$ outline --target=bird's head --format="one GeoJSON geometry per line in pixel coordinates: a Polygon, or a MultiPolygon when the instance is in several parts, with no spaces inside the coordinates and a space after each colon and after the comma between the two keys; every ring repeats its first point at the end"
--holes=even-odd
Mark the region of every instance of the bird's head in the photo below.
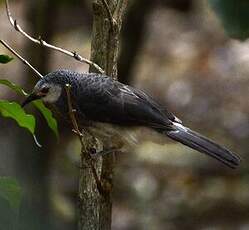
{"type": "Polygon", "coordinates": [[[35,100],[40,99],[44,102],[46,102],[52,104],[56,102],[60,97],[62,94],[64,86],[69,83],[68,72],[69,71],[57,71],[55,72],[50,73],[47,75],[43,77],[45,78],[40,79],[35,86],[32,92],[26,99],[23,103],[22,106],[23,107],[31,102],[35,100]]]}

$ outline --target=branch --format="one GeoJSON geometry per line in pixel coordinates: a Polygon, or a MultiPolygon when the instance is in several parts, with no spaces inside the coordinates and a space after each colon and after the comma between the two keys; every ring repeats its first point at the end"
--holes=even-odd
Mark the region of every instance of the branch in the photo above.
{"type": "Polygon", "coordinates": [[[68,105],[69,115],[73,125],[73,127],[75,131],[75,132],[79,138],[82,145],[83,145],[83,141],[82,140],[83,134],[79,131],[79,127],[75,117],[75,113],[76,111],[77,110],[73,109],[72,102],[71,98],[70,91],[71,86],[68,84],[65,85],[65,86],[67,97],[67,101],[68,105]]]}
{"type": "Polygon", "coordinates": [[[30,67],[31,70],[35,72],[35,74],[41,78],[43,78],[43,75],[34,67],[25,59],[20,55],[12,48],[4,41],[2,40],[0,40],[0,43],[4,46],[11,52],[26,65],[29,67],[30,67]]]}
{"type": "Polygon", "coordinates": [[[120,24],[123,18],[124,13],[128,3],[128,0],[119,0],[117,4],[117,6],[113,15],[114,20],[118,23],[116,24],[120,24]]]}
{"type": "Polygon", "coordinates": [[[11,14],[9,5],[8,0],[5,0],[6,6],[6,10],[9,21],[16,31],[20,32],[23,36],[27,38],[31,41],[42,46],[52,49],[67,55],[71,57],[80,62],[85,63],[91,66],[92,66],[102,74],[104,74],[105,73],[103,69],[95,63],[81,56],[75,51],[72,52],[62,48],[52,45],[41,39],[41,37],[40,37],[37,39],[36,39],[25,32],[20,26],[17,22],[17,20],[14,20],[11,14]]]}
{"type": "MultiPolygon", "coordinates": [[[[73,109],[71,96],[70,91],[71,86],[68,84],[66,84],[65,87],[67,96],[67,100],[69,112],[69,115],[72,122],[74,131],[77,135],[80,141],[82,147],[83,146],[84,146],[83,140],[82,139],[83,135],[80,131],[79,128],[75,115],[76,110],[74,109],[73,109]]],[[[104,192],[105,192],[101,182],[97,174],[97,172],[90,158],[92,157],[90,155],[87,150],[87,153],[90,160],[88,162],[89,164],[94,178],[99,192],[101,193],[99,194],[104,194],[104,192]]]]}
{"type": "Polygon", "coordinates": [[[107,0],[101,0],[103,5],[104,5],[105,8],[107,12],[108,18],[110,23],[111,31],[114,31],[114,27],[116,23],[116,22],[112,15],[111,11],[107,2],[105,1],[107,0]]]}

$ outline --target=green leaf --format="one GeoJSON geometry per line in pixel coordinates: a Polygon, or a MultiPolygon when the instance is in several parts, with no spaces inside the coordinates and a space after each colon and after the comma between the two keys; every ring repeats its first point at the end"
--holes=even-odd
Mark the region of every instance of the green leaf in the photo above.
{"type": "Polygon", "coordinates": [[[21,95],[27,96],[28,94],[19,86],[13,83],[8,80],[4,79],[0,79],[0,84],[4,85],[15,91],[17,93],[21,95]]]}
{"type": "Polygon", "coordinates": [[[244,40],[249,37],[249,1],[247,0],[209,0],[209,2],[211,6],[220,19],[227,33],[230,37],[242,40],[244,40]]]}
{"type": "Polygon", "coordinates": [[[51,111],[46,107],[45,106],[41,100],[36,100],[38,101],[33,101],[33,103],[37,109],[41,112],[47,122],[48,125],[52,131],[53,131],[57,138],[58,138],[59,134],[58,136],[58,127],[56,119],[54,118],[51,111]]]}
{"type": "Polygon", "coordinates": [[[18,125],[27,129],[34,135],[35,125],[35,120],[34,116],[25,113],[25,112],[20,105],[14,102],[4,101],[6,100],[0,100],[0,112],[2,115],[2,116],[11,118],[15,120],[18,124],[18,125]]]}
{"type": "Polygon", "coordinates": [[[0,196],[6,200],[7,200],[10,206],[13,210],[17,212],[20,206],[22,192],[21,188],[16,180],[12,178],[8,177],[0,177],[0,196]]]}
{"type": "MultiPolygon", "coordinates": [[[[51,130],[52,130],[55,134],[58,139],[58,127],[56,119],[53,116],[51,111],[46,107],[45,106],[42,102],[43,101],[34,101],[33,104],[42,114],[51,130]]],[[[28,94],[19,86],[13,83],[8,80],[4,79],[0,79],[0,84],[4,85],[12,89],[13,90],[17,93],[21,95],[27,96],[28,94]]]]}
{"type": "Polygon", "coordinates": [[[13,61],[13,58],[8,56],[9,55],[0,55],[0,63],[5,64],[11,61],[12,59],[13,61]]]}

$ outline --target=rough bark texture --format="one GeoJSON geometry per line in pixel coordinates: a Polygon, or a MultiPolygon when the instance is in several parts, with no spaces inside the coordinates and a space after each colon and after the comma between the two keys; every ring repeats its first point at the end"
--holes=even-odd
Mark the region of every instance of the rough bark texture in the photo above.
{"type": "MultiPolygon", "coordinates": [[[[89,150],[92,149],[95,144],[95,139],[88,133],[84,132],[84,146],[82,146],[79,193],[79,206],[80,211],[79,214],[79,230],[95,230],[99,229],[107,230],[111,229],[112,203],[112,199],[111,199],[113,183],[112,181],[114,164],[114,159],[112,154],[109,154],[102,158],[92,161],[94,160],[89,159],[89,150]],[[96,179],[93,174],[93,171],[90,166],[89,161],[93,163],[101,183],[101,189],[97,186],[96,179]]],[[[103,0],[93,0],[93,23],[92,36],[91,59],[105,70],[106,74],[116,79],[117,79],[117,64],[119,41],[119,37],[123,16],[126,6],[126,0],[105,0],[108,6],[113,18],[115,21],[112,27],[111,24],[110,17],[108,17],[108,10],[103,0]]],[[[108,143],[104,143],[105,151],[109,148],[108,143]]],[[[90,73],[96,70],[90,69],[90,73]]]]}

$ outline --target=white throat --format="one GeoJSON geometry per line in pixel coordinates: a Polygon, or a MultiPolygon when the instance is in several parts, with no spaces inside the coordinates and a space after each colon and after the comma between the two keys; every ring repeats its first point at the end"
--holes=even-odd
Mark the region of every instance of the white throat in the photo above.
{"type": "Polygon", "coordinates": [[[52,85],[54,86],[50,87],[49,91],[46,96],[41,99],[45,102],[52,103],[56,102],[59,98],[61,94],[62,90],[62,88],[58,85],[52,85]]]}

